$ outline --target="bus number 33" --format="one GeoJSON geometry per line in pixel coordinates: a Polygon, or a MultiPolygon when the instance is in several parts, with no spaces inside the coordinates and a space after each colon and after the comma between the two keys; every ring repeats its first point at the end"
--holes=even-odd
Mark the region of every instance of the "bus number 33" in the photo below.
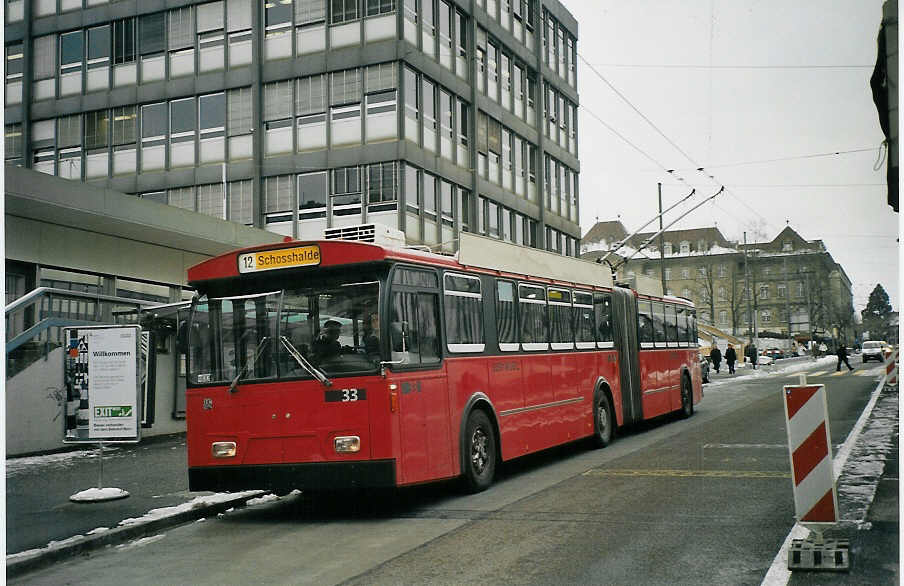
{"type": "Polygon", "coordinates": [[[366,400],[366,389],[360,388],[345,388],[347,389],[331,390],[325,391],[325,402],[354,402],[366,400]]]}

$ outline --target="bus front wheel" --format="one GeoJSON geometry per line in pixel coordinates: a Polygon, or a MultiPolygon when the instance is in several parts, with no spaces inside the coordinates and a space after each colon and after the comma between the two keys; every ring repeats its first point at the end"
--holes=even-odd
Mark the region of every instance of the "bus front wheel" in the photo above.
{"type": "Polygon", "coordinates": [[[494,429],[485,412],[479,409],[475,409],[469,414],[465,431],[465,454],[466,460],[463,464],[465,487],[468,492],[476,493],[484,490],[492,484],[497,459],[495,434],[494,429]]]}

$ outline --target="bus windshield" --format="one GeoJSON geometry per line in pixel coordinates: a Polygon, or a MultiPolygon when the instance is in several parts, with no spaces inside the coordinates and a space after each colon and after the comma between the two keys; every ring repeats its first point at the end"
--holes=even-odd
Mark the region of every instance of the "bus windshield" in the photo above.
{"type": "Polygon", "coordinates": [[[317,287],[303,287],[235,297],[201,298],[194,307],[189,330],[189,384],[198,385],[305,378],[318,378],[378,372],[380,365],[381,351],[378,304],[380,284],[376,281],[317,287]]]}

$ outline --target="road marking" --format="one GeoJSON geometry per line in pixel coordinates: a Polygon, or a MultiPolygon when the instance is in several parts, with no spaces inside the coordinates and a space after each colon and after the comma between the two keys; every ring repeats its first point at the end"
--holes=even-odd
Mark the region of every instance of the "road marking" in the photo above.
{"type": "Polygon", "coordinates": [[[780,449],[787,450],[787,444],[704,444],[702,448],[737,449],[780,449]]]}
{"type": "Polygon", "coordinates": [[[754,471],[732,470],[699,470],[677,469],[605,469],[595,468],[584,472],[582,476],[607,477],[702,477],[725,478],[791,478],[790,472],[778,471],[754,471]]]}

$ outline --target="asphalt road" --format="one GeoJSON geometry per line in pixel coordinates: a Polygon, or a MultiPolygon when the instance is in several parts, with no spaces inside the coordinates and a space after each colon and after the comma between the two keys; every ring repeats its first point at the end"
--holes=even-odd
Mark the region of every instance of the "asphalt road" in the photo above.
{"type": "MultiPolygon", "coordinates": [[[[797,376],[775,374],[751,379],[724,380],[706,387],[704,400],[690,420],[663,419],[627,433],[605,450],[593,450],[581,442],[503,465],[497,483],[485,493],[463,496],[447,483],[383,494],[359,493],[314,500],[297,495],[248,507],[13,579],[9,584],[143,584],[147,582],[209,584],[277,583],[428,584],[562,584],[587,583],[686,584],[759,584],[795,521],[780,385],[797,382],[797,376]]],[[[808,381],[827,384],[832,442],[838,448],[852,428],[876,384],[874,376],[826,373],[808,381]]]]}

